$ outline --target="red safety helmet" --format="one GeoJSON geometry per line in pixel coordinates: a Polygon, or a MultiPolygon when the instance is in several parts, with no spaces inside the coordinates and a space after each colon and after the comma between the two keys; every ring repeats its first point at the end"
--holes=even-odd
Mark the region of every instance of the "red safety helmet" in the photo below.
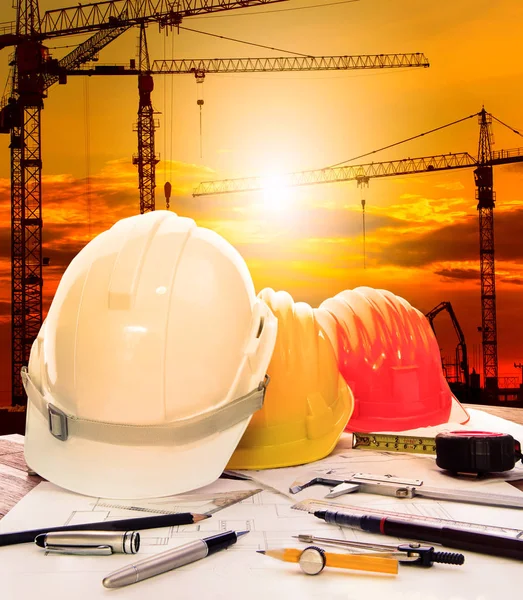
{"type": "Polygon", "coordinates": [[[323,302],[319,307],[334,317],[335,325],[329,319],[322,324],[337,349],[339,370],[354,393],[355,401],[354,411],[345,430],[370,432],[383,431],[399,431],[441,424],[449,421],[463,423],[469,420],[468,414],[453,395],[443,375],[439,347],[435,336],[426,317],[402,298],[388,291],[364,287],[360,287],[353,290],[346,290],[323,302]]]}

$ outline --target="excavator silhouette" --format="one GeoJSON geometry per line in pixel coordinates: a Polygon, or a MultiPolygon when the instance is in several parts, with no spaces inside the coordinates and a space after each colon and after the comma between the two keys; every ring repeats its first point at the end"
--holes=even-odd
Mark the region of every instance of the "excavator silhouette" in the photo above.
{"type": "MultiPolygon", "coordinates": [[[[436,316],[443,311],[447,311],[451,320],[458,338],[458,342],[455,353],[455,363],[446,363],[442,360],[442,365],[448,382],[451,389],[459,399],[466,402],[469,398],[469,394],[471,385],[471,379],[474,380],[480,376],[474,372],[469,373],[467,348],[463,332],[450,302],[446,301],[440,303],[425,315],[428,319],[432,330],[436,333],[433,322],[436,316]]],[[[479,380],[476,385],[479,387],[479,380]]],[[[473,385],[476,382],[472,381],[473,385]]]]}

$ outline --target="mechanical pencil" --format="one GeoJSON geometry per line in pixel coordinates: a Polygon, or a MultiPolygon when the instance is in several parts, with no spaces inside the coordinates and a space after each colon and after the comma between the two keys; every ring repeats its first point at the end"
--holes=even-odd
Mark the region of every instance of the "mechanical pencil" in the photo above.
{"type": "Polygon", "coordinates": [[[448,527],[441,527],[379,516],[350,514],[342,512],[321,510],[313,512],[315,516],[327,522],[341,526],[349,527],[372,533],[378,533],[402,538],[406,537],[418,540],[433,542],[452,548],[466,550],[494,556],[511,558],[523,560],[523,540],[519,539],[448,527]]]}

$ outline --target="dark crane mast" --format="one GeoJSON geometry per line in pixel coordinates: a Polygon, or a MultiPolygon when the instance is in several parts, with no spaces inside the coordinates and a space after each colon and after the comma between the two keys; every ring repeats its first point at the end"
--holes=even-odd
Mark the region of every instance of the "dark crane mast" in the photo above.
{"type": "MultiPolygon", "coordinates": [[[[477,205],[479,215],[482,330],[483,364],[484,383],[486,388],[496,390],[498,386],[498,370],[494,247],[494,199],[492,167],[498,165],[523,162],[523,148],[497,151],[492,151],[491,116],[484,108],[479,112],[480,133],[478,159],[474,159],[469,153],[454,153],[417,158],[328,168],[290,173],[280,177],[281,183],[288,186],[298,186],[354,180],[359,181],[366,178],[376,178],[473,167],[475,177],[477,205]]],[[[263,190],[264,182],[261,177],[250,177],[217,181],[203,182],[194,190],[193,196],[263,190]]]]}
{"type": "Polygon", "coordinates": [[[94,57],[98,51],[130,27],[150,22],[157,22],[161,28],[179,24],[183,17],[200,14],[274,3],[286,0],[111,0],[48,11],[40,18],[38,0],[17,0],[15,24],[4,28],[0,34],[0,48],[15,46],[14,61],[12,65],[11,88],[8,100],[0,105],[0,132],[10,133],[11,167],[11,203],[12,351],[12,401],[14,405],[23,405],[26,401],[20,374],[21,367],[28,362],[32,344],[42,324],[42,259],[41,146],[41,112],[47,88],[59,79],[58,70],[64,67],[75,68],[94,57]],[[93,36],[60,61],[52,61],[43,43],[45,39],[92,32],[93,36]]]}
{"type": "Polygon", "coordinates": [[[491,116],[483,108],[479,115],[480,132],[478,154],[478,166],[474,172],[476,190],[477,208],[479,216],[480,256],[480,271],[482,314],[482,324],[481,328],[483,355],[483,372],[485,388],[495,390],[498,386],[498,360],[496,304],[495,273],[494,217],[495,195],[493,185],[491,116]]]}
{"type": "Polygon", "coordinates": [[[138,168],[140,205],[140,214],[155,210],[156,165],[159,161],[155,151],[155,131],[157,126],[154,119],[154,111],[151,100],[151,96],[154,86],[147,44],[146,27],[142,22],[140,26],[139,49],[139,67],[138,84],[139,98],[138,117],[136,128],[138,139],[138,152],[133,158],[133,162],[138,168]]]}
{"type": "Polygon", "coordinates": [[[16,35],[25,40],[16,46],[12,78],[12,93],[7,107],[10,130],[11,170],[11,219],[12,341],[13,373],[17,369],[18,376],[13,381],[13,404],[19,404],[24,395],[19,373],[26,357],[28,358],[32,343],[40,330],[42,311],[42,254],[41,169],[41,112],[45,95],[42,67],[46,60],[46,49],[41,43],[30,38],[40,33],[40,22],[38,0],[17,3],[16,35]]]}

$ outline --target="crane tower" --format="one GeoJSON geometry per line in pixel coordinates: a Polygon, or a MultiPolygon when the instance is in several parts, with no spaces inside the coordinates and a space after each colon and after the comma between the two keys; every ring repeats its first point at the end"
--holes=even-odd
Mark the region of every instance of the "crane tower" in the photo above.
{"type": "Polygon", "coordinates": [[[152,76],[147,44],[145,23],[140,25],[139,49],[139,68],[138,83],[139,99],[138,118],[136,126],[138,137],[138,153],[133,158],[133,162],[138,168],[140,203],[140,213],[155,211],[155,167],[159,160],[155,152],[155,131],[157,127],[154,118],[154,111],[151,100],[151,94],[154,88],[154,82],[152,76]]]}
{"type": "Polygon", "coordinates": [[[478,154],[478,166],[474,171],[474,176],[476,188],[477,209],[479,213],[480,261],[480,269],[482,320],[481,330],[482,336],[484,382],[485,388],[494,389],[498,388],[498,363],[496,305],[494,239],[494,217],[495,195],[493,185],[491,116],[483,108],[479,114],[480,132],[478,154]]]}

